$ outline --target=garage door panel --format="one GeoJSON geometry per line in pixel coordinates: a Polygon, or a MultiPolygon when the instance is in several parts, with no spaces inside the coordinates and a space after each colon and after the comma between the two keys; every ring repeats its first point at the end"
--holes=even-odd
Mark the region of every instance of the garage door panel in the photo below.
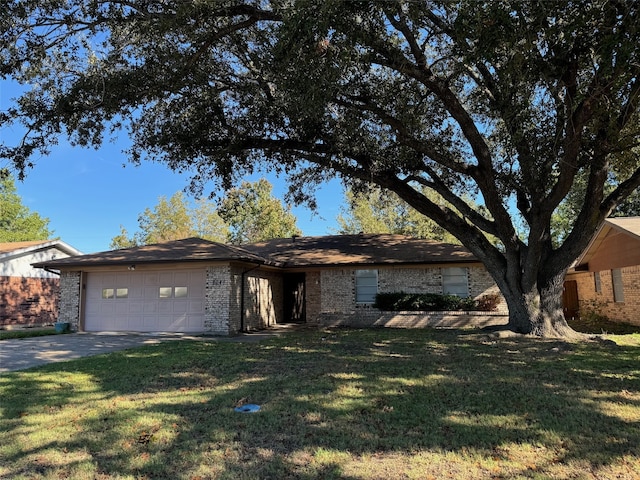
{"type": "Polygon", "coordinates": [[[188,304],[188,313],[191,314],[196,314],[204,311],[204,302],[202,301],[194,300],[190,300],[188,304]]]}
{"type": "Polygon", "coordinates": [[[147,331],[203,332],[204,328],[204,286],[206,274],[204,270],[185,270],[181,271],[153,272],[132,271],[115,273],[109,272],[90,272],[87,277],[85,316],[84,328],[88,331],[147,331]],[[167,298],[159,298],[159,287],[170,287],[171,295],[167,298]],[[104,298],[102,293],[105,288],[113,290],[113,298],[104,298]],[[176,291],[175,287],[187,287],[187,295],[183,298],[184,288],[176,291]],[[120,288],[120,296],[115,295],[120,288]]]}
{"type": "Polygon", "coordinates": [[[161,314],[171,313],[173,309],[173,302],[169,299],[161,299],[161,301],[157,302],[156,305],[156,311],[161,314]]]}
{"type": "Polygon", "coordinates": [[[128,313],[133,314],[139,314],[143,313],[144,309],[144,302],[140,300],[134,299],[133,301],[129,302],[129,306],[128,313]]]}
{"type": "Polygon", "coordinates": [[[188,310],[188,302],[183,300],[179,301],[175,300],[177,301],[172,302],[173,313],[176,314],[186,314],[188,310]]]}

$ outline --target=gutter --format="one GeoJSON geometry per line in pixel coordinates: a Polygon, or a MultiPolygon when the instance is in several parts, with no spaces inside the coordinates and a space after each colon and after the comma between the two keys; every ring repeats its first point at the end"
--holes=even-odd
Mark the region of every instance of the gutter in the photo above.
{"type": "Polygon", "coordinates": [[[60,271],[57,271],[45,266],[43,267],[42,267],[45,271],[51,273],[55,275],[60,276],[60,271]]]}
{"type": "Polygon", "coordinates": [[[245,282],[246,274],[251,272],[259,268],[263,264],[258,264],[253,267],[243,271],[241,275],[241,286],[240,295],[241,295],[240,302],[240,332],[245,333],[245,310],[244,306],[245,282]]]}

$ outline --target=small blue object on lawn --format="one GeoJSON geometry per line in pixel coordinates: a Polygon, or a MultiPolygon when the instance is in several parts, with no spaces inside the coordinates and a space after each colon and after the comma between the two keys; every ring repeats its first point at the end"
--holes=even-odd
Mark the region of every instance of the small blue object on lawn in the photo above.
{"type": "Polygon", "coordinates": [[[260,406],[255,404],[246,404],[233,409],[237,412],[248,413],[256,412],[260,410],[260,406]]]}

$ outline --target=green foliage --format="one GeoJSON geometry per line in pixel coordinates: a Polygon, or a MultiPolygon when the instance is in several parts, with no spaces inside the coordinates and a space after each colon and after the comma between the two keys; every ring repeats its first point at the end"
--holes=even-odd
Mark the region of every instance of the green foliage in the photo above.
{"type": "Polygon", "coordinates": [[[253,183],[245,182],[238,188],[229,190],[222,201],[218,210],[218,214],[230,227],[229,239],[231,243],[237,244],[257,242],[277,238],[283,238],[303,234],[296,225],[296,219],[288,207],[283,206],[279,199],[272,196],[272,186],[265,178],[253,183]]]}
{"type": "Polygon", "coordinates": [[[38,213],[30,211],[28,207],[24,206],[20,197],[17,192],[13,178],[9,176],[0,176],[0,242],[16,242],[21,241],[44,240],[49,239],[53,232],[48,228],[49,222],[49,218],[42,218],[38,213]]]}
{"type": "MultiPolygon", "coordinates": [[[[369,191],[354,193],[349,190],[345,192],[346,205],[341,208],[342,212],[337,218],[340,234],[375,233],[403,234],[416,238],[423,238],[456,244],[460,243],[456,238],[432,220],[418,212],[392,192],[386,192],[379,188],[373,187],[369,191]]],[[[431,193],[425,192],[426,196],[435,196],[431,193]]]]}
{"type": "Polygon", "coordinates": [[[296,218],[291,214],[290,209],[283,206],[280,200],[271,195],[272,186],[265,178],[255,182],[243,182],[240,188],[229,190],[218,206],[212,201],[201,199],[190,205],[182,192],[178,192],[168,199],[160,196],[158,204],[152,209],[148,208],[138,217],[139,229],[132,237],[121,225],[121,233],[112,238],[110,247],[116,249],[164,242],[191,237],[198,237],[216,242],[247,243],[302,234],[296,225],[296,218]]]}
{"type": "Polygon", "coordinates": [[[374,307],[384,311],[492,311],[496,309],[499,301],[499,296],[495,295],[486,295],[478,299],[468,298],[464,298],[453,295],[425,293],[427,294],[418,294],[399,292],[391,293],[378,293],[375,300],[374,307]]]}
{"type": "Polygon", "coordinates": [[[111,239],[110,248],[115,249],[128,248],[134,246],[165,242],[196,236],[212,241],[225,242],[227,237],[227,227],[210,204],[201,200],[193,207],[189,205],[183,193],[177,192],[167,200],[164,196],[160,197],[158,203],[153,209],[147,208],[138,217],[139,230],[130,236],[125,228],[121,226],[121,233],[111,239]]]}

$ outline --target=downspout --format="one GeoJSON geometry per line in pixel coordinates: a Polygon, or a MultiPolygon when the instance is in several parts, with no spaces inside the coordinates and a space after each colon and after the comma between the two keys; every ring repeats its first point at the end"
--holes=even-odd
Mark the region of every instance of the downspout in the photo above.
{"type": "Polygon", "coordinates": [[[55,275],[60,276],[60,271],[57,271],[45,266],[46,267],[42,267],[45,271],[55,275]]]}
{"type": "Polygon", "coordinates": [[[241,293],[240,304],[240,332],[245,332],[245,309],[244,307],[245,303],[244,299],[245,291],[245,282],[246,274],[259,268],[262,264],[258,264],[253,267],[243,271],[241,275],[241,288],[240,295],[241,293]]]}

